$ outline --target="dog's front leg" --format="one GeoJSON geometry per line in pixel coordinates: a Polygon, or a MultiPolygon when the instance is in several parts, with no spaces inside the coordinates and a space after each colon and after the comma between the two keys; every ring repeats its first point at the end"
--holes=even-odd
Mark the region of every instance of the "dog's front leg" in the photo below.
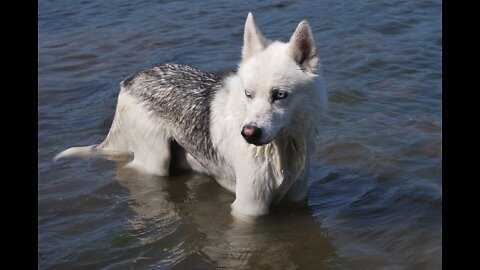
{"type": "Polygon", "coordinates": [[[306,199],[307,193],[307,187],[310,169],[310,163],[308,158],[307,158],[305,167],[298,179],[295,182],[288,191],[286,195],[287,199],[291,201],[297,202],[306,199]]]}
{"type": "Polygon", "coordinates": [[[272,194],[264,178],[251,172],[255,170],[240,170],[236,174],[236,189],[235,187],[236,198],[232,205],[232,215],[257,216],[266,215],[269,211],[269,206],[272,200],[272,194]]]}

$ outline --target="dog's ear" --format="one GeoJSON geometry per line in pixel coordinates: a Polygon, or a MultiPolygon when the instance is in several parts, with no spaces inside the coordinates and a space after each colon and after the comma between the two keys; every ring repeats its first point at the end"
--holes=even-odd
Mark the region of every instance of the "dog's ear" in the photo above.
{"type": "Polygon", "coordinates": [[[264,37],[258,28],[254,21],[253,14],[249,12],[246,20],[244,34],[244,42],[242,50],[242,59],[244,60],[257,53],[264,49],[267,46],[268,42],[264,37]]]}
{"type": "Polygon", "coordinates": [[[294,60],[302,69],[310,72],[314,72],[317,66],[319,59],[318,55],[316,50],[315,43],[311,29],[307,21],[303,20],[298,25],[289,42],[289,51],[291,56],[294,60]]]}

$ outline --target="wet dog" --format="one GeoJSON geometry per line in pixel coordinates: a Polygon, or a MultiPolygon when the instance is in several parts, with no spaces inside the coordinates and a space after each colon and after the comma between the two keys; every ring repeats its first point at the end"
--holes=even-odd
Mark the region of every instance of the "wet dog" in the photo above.
{"type": "Polygon", "coordinates": [[[70,148],[58,154],[56,158],[97,153],[108,155],[133,154],[134,158],[126,165],[149,174],[167,176],[172,162],[179,162],[183,168],[212,175],[220,185],[235,194],[236,198],[232,205],[232,213],[250,216],[267,215],[270,205],[285,198],[294,201],[303,200],[306,196],[310,157],[314,150],[319,118],[327,103],[327,95],[318,69],[319,58],[310,26],[302,20],[287,43],[267,40],[254,22],[253,15],[249,12],[245,25],[242,55],[237,71],[222,78],[185,65],[169,64],[159,65],[136,74],[121,82],[114,120],[106,139],[98,145],[70,148]],[[172,160],[172,156],[180,157],[179,161],[172,160]],[[173,143],[180,147],[172,147],[173,143]]]}

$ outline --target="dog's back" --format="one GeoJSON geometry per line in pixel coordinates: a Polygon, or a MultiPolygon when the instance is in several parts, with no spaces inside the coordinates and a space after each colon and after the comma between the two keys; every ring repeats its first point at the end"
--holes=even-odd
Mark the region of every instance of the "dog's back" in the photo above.
{"type": "Polygon", "coordinates": [[[215,75],[206,73],[192,67],[184,65],[172,64],[166,64],[162,65],[158,65],[150,69],[138,73],[121,82],[122,91],[130,95],[139,101],[143,103],[143,107],[147,109],[157,117],[168,122],[167,126],[171,128],[176,141],[197,159],[205,158],[215,162],[218,158],[212,146],[209,127],[210,117],[210,104],[214,94],[221,86],[220,80],[215,75]]]}

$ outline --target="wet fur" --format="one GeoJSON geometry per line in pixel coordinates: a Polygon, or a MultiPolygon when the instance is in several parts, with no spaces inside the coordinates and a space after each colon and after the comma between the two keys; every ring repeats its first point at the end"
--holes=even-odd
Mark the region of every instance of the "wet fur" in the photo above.
{"type": "Polygon", "coordinates": [[[237,195],[232,205],[232,213],[250,216],[266,215],[270,205],[286,198],[295,201],[305,199],[310,158],[313,152],[320,111],[326,108],[326,95],[321,77],[315,74],[318,59],[309,24],[302,20],[288,43],[265,40],[249,13],[245,26],[242,60],[236,73],[220,78],[189,66],[172,64],[160,65],[138,73],[121,82],[115,116],[110,130],[105,140],[97,146],[70,148],[59,154],[57,158],[95,152],[112,155],[133,153],[134,157],[128,166],[150,174],[164,176],[169,175],[172,156],[181,157],[177,161],[182,168],[212,175],[221,186],[237,195]],[[264,145],[258,146],[247,143],[239,133],[244,123],[254,123],[264,130],[264,145]],[[285,89],[292,97],[287,101],[269,103],[268,96],[273,87],[285,89]],[[255,92],[256,98],[248,100],[243,91],[248,88],[255,92]],[[173,141],[181,147],[170,147],[173,141]],[[177,149],[178,153],[171,153],[172,149],[177,149]]]}

